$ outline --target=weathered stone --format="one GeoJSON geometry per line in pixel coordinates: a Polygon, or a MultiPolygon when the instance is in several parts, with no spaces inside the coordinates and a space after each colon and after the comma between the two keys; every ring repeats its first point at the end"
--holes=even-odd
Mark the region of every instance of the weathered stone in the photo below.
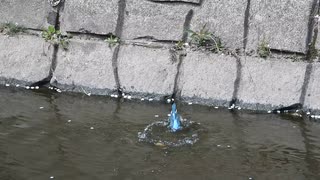
{"type": "Polygon", "coordinates": [[[177,62],[172,62],[170,53],[168,49],[154,49],[145,47],[128,45],[126,46],[121,46],[118,59],[118,64],[119,76],[120,82],[124,92],[139,93],[165,95],[173,93],[174,86],[174,82],[177,71],[177,62]]]}
{"type": "Polygon", "coordinates": [[[240,83],[239,95],[238,97],[241,102],[244,106],[248,105],[248,108],[255,109],[264,109],[263,107],[267,107],[270,108],[273,106],[287,106],[295,103],[299,103],[300,96],[302,87],[304,82],[305,70],[307,64],[303,62],[293,62],[290,60],[282,59],[278,60],[270,59],[267,60],[259,58],[250,57],[246,57],[241,59],[242,67],[242,75],[240,83]],[[261,107],[257,106],[260,104],[264,105],[261,107]]]}
{"type": "Polygon", "coordinates": [[[142,37],[151,37],[155,39],[162,40],[180,40],[184,32],[184,24],[186,16],[189,10],[193,8],[192,6],[184,4],[178,5],[157,3],[153,2],[145,1],[138,1],[130,0],[127,1],[125,18],[124,19],[124,26],[123,31],[122,38],[127,39],[132,39],[142,37]]]}
{"type": "Polygon", "coordinates": [[[236,74],[237,70],[236,66],[236,59],[230,56],[220,55],[214,54],[210,52],[205,53],[201,52],[189,52],[183,61],[180,72],[179,83],[179,88],[181,91],[181,95],[183,98],[196,100],[206,100],[210,101],[216,105],[221,105],[225,106],[232,98],[234,87],[234,82],[236,78],[236,74]]]}
{"type": "Polygon", "coordinates": [[[50,6],[47,2],[46,0],[34,0],[30,1],[22,0],[1,0],[0,3],[0,24],[3,23],[16,23],[20,25],[28,28],[37,29],[42,29],[47,27],[48,26],[47,21],[49,14],[52,10],[50,6]]]}
{"type": "Polygon", "coordinates": [[[200,1],[202,0],[151,0],[149,1],[158,2],[169,2],[184,3],[189,3],[200,4],[200,1]]]}
{"type": "Polygon", "coordinates": [[[51,64],[52,52],[52,48],[49,48],[49,44],[47,43],[41,38],[34,36],[23,36],[21,35],[12,37],[0,35],[0,84],[9,83],[18,83],[22,85],[39,81],[45,78],[49,75],[49,72],[51,64]]]}
{"type": "Polygon", "coordinates": [[[306,42],[308,31],[308,23],[310,11],[312,4],[313,0],[307,0],[303,1],[299,0],[283,1],[279,1],[275,0],[271,1],[256,0],[251,2],[249,23],[250,25],[248,40],[248,49],[256,50],[259,44],[264,40],[270,45],[270,48],[275,49],[288,51],[305,53],[306,49],[306,42]]]}
{"type": "Polygon", "coordinates": [[[92,94],[108,94],[112,90],[116,89],[116,85],[113,72],[112,61],[113,50],[109,48],[107,43],[101,41],[79,40],[71,40],[67,51],[65,51],[60,49],[58,53],[57,67],[54,73],[54,78],[58,83],[58,85],[64,88],[72,87],[74,91],[78,91],[86,93],[86,89],[90,87],[90,91],[93,91],[92,94]]]}
{"type": "Polygon", "coordinates": [[[320,64],[318,63],[314,63],[313,66],[310,79],[309,81],[308,90],[306,96],[305,102],[304,104],[306,108],[315,109],[320,110],[320,79],[319,81],[320,73],[320,64]]]}
{"type": "Polygon", "coordinates": [[[87,32],[97,34],[102,34],[115,33],[117,23],[118,13],[118,0],[107,0],[109,1],[101,0],[69,0],[65,2],[64,10],[61,15],[61,31],[80,32],[87,32]]]}
{"type": "Polygon", "coordinates": [[[192,18],[191,25],[191,30],[196,31],[200,31],[206,24],[206,29],[207,29],[216,36],[220,38],[225,46],[230,48],[237,49],[243,48],[244,23],[246,6],[247,6],[247,0],[237,0],[229,1],[213,0],[208,1],[204,1],[200,9],[195,9],[194,17],[192,18]]]}

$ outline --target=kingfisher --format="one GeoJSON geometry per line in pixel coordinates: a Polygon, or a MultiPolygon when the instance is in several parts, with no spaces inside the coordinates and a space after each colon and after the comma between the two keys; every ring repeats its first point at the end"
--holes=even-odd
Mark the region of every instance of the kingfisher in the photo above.
{"type": "Polygon", "coordinates": [[[174,102],[172,105],[172,108],[169,120],[169,126],[173,133],[174,132],[175,132],[181,129],[182,129],[181,123],[180,116],[177,112],[176,104],[174,102]]]}

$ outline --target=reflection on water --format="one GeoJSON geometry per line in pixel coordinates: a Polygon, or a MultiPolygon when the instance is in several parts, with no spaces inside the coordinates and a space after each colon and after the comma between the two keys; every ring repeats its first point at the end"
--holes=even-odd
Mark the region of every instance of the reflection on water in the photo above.
{"type": "Polygon", "coordinates": [[[98,180],[113,179],[117,180],[166,179],[233,179],[291,179],[320,179],[320,123],[299,119],[293,119],[271,114],[257,114],[250,112],[243,112],[231,113],[225,110],[196,106],[179,106],[180,113],[183,117],[198,122],[207,129],[206,136],[193,146],[174,148],[164,148],[138,142],[137,133],[152,122],[165,118],[170,110],[169,105],[148,102],[118,101],[103,97],[91,97],[79,95],[53,94],[49,92],[35,92],[2,88],[0,92],[0,180],[38,180],[48,179],[52,176],[56,179],[71,180],[98,180]]]}

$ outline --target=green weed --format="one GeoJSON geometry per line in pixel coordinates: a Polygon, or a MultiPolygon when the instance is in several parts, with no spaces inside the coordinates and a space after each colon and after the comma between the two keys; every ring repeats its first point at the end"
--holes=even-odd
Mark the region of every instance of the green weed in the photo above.
{"type": "Polygon", "coordinates": [[[0,27],[0,33],[2,33],[8,35],[14,35],[22,32],[26,32],[24,31],[27,29],[22,26],[17,25],[19,24],[9,23],[3,23],[5,24],[1,24],[0,27]]]}
{"type": "Polygon", "coordinates": [[[60,31],[55,29],[55,27],[53,26],[49,26],[48,29],[43,30],[42,35],[42,36],[46,42],[50,42],[50,43],[55,44],[62,45],[60,46],[64,49],[67,49],[69,42],[67,36],[62,35],[60,31]]]}
{"type": "Polygon", "coordinates": [[[183,50],[185,47],[185,43],[184,42],[180,40],[181,41],[179,41],[175,44],[173,48],[176,50],[183,50]]]}
{"type": "Polygon", "coordinates": [[[223,51],[225,48],[220,38],[216,37],[212,37],[214,38],[212,39],[214,43],[214,44],[211,48],[210,50],[213,52],[217,53],[223,51]]]}
{"type": "Polygon", "coordinates": [[[196,31],[188,30],[186,31],[190,34],[191,42],[191,43],[196,44],[198,46],[203,46],[207,45],[210,41],[212,37],[212,33],[208,32],[210,31],[206,29],[206,25],[204,25],[200,31],[196,31]]]}
{"type": "Polygon", "coordinates": [[[265,58],[269,57],[271,53],[269,45],[264,38],[261,43],[259,45],[257,51],[258,51],[258,55],[263,58],[265,58]]]}
{"type": "Polygon", "coordinates": [[[110,34],[110,36],[104,41],[107,42],[109,45],[109,47],[112,47],[120,43],[120,38],[112,34],[110,34]]]}
{"type": "Polygon", "coordinates": [[[187,31],[189,34],[191,41],[190,39],[190,43],[195,45],[198,47],[204,47],[209,50],[213,52],[219,52],[223,50],[224,50],[224,46],[220,38],[214,35],[207,29],[205,24],[199,31],[195,31],[189,30],[187,31]]]}

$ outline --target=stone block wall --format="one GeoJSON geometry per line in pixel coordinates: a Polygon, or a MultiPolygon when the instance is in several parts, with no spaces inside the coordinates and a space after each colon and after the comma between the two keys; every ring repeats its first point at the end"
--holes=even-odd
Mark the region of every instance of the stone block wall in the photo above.
{"type": "Polygon", "coordinates": [[[256,0],[153,0],[58,0],[59,4],[54,6],[48,0],[0,0],[0,24],[9,22],[24,26],[34,33],[25,33],[11,36],[0,34],[0,84],[20,83],[25,85],[38,84],[43,81],[50,82],[66,91],[89,92],[93,94],[106,95],[122,92],[138,97],[148,97],[158,99],[171,96],[179,98],[184,101],[190,101],[208,105],[229,106],[231,102],[249,109],[262,110],[301,102],[305,108],[320,110],[319,97],[317,90],[319,85],[317,55],[313,53],[318,47],[318,28],[319,0],[274,0],[270,1],[256,0]],[[175,52],[171,49],[178,41],[189,42],[188,30],[198,31],[204,27],[220,39],[229,52],[216,54],[212,52],[187,48],[181,52],[175,52]],[[73,36],[67,50],[47,43],[41,38],[41,31],[51,25],[73,36]],[[257,54],[258,45],[265,41],[271,49],[271,56],[266,59],[260,58],[257,54]],[[121,38],[121,43],[111,47],[105,41],[111,34],[121,38]]]}
{"type": "Polygon", "coordinates": [[[53,48],[41,38],[33,36],[21,36],[21,35],[13,37],[3,36],[1,34],[0,39],[0,84],[6,84],[9,80],[22,85],[27,85],[31,82],[35,82],[40,81],[44,79],[48,76],[50,70],[53,52],[53,48]]]}

